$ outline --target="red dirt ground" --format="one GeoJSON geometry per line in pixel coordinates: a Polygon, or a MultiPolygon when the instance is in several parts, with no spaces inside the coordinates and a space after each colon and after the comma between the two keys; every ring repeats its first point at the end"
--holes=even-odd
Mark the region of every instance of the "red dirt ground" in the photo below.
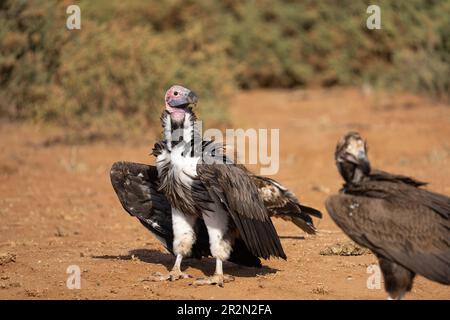
{"type": "MultiPolygon", "coordinates": [[[[122,209],[110,185],[109,168],[114,161],[120,160],[153,163],[154,159],[147,155],[156,138],[151,133],[139,142],[115,143],[100,142],[76,146],[60,144],[44,147],[41,142],[61,134],[61,130],[27,125],[0,124],[0,254],[15,255],[15,261],[0,263],[0,299],[334,299],[386,299],[384,289],[367,289],[366,282],[368,277],[367,266],[376,262],[374,255],[350,256],[325,256],[318,254],[328,246],[347,239],[325,212],[323,202],[328,193],[334,193],[340,188],[341,180],[334,166],[333,155],[336,140],[349,130],[359,130],[368,140],[373,166],[389,171],[413,176],[431,183],[429,188],[450,196],[450,106],[408,95],[366,94],[356,89],[281,91],[255,91],[237,94],[230,107],[234,128],[280,128],[280,172],[274,177],[297,194],[303,203],[324,210],[324,220],[316,221],[320,234],[309,237],[288,222],[276,220],[275,224],[288,257],[288,261],[274,260],[264,261],[264,268],[260,270],[225,264],[225,271],[237,278],[223,287],[190,287],[191,279],[162,283],[143,281],[151,272],[166,272],[174,260],[151,235],[122,209]],[[76,264],[82,269],[80,290],[70,290],[66,288],[67,266],[76,264]]],[[[450,288],[418,277],[408,299],[450,299],[450,288]]],[[[206,259],[201,261],[189,260],[185,262],[186,271],[196,277],[214,272],[214,260],[206,259]]]]}

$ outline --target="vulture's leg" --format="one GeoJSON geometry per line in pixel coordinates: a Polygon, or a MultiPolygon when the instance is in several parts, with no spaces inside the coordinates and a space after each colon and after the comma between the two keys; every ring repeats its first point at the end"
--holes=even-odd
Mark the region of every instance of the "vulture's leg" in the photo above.
{"type": "Polygon", "coordinates": [[[197,218],[192,216],[186,215],[174,208],[172,208],[172,220],[174,236],[173,247],[173,251],[176,256],[176,261],[169,273],[165,275],[158,272],[149,277],[151,281],[164,281],[168,280],[173,281],[180,279],[192,278],[191,276],[181,271],[181,264],[183,257],[190,256],[191,254],[192,247],[196,240],[194,226],[197,218]]]}
{"type": "Polygon", "coordinates": [[[232,247],[228,236],[227,238],[228,228],[228,214],[223,210],[218,209],[214,211],[208,211],[203,214],[203,218],[208,231],[211,255],[216,258],[216,269],[214,275],[210,277],[198,279],[194,282],[194,285],[220,285],[222,288],[225,282],[229,282],[235,279],[231,276],[227,276],[223,274],[223,262],[229,259],[232,247]]]}
{"type": "Polygon", "coordinates": [[[181,264],[183,256],[180,254],[178,254],[174,265],[169,274],[169,279],[172,281],[180,279],[190,278],[191,276],[181,271],[181,264]]]}
{"type": "Polygon", "coordinates": [[[379,257],[379,262],[380,266],[385,282],[385,290],[389,293],[388,300],[403,300],[405,293],[411,290],[415,274],[407,269],[383,257],[379,257]]]}

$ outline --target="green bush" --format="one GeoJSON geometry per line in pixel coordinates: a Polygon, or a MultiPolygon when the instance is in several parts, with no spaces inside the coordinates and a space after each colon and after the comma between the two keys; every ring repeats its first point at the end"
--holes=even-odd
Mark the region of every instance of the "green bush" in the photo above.
{"type": "Polygon", "coordinates": [[[162,108],[163,94],[171,84],[178,83],[193,89],[200,95],[201,116],[218,124],[226,121],[225,107],[235,88],[243,88],[351,85],[371,84],[382,87],[412,90],[439,98],[450,98],[450,2],[442,0],[380,1],[382,30],[367,30],[366,23],[368,1],[271,1],[267,0],[241,1],[178,0],[154,1],[85,0],[76,2],[81,7],[82,29],[69,31],[65,27],[66,7],[74,1],[38,0],[7,0],[0,3],[0,117],[52,121],[76,128],[95,126],[138,128],[156,125],[162,108]]]}
{"type": "Polygon", "coordinates": [[[55,74],[60,66],[60,54],[64,44],[64,37],[60,27],[57,27],[58,22],[64,21],[55,16],[54,6],[56,2],[38,1],[34,2],[32,6],[26,1],[5,1],[0,3],[0,115],[16,118],[29,118],[35,115],[33,111],[35,107],[46,103],[49,89],[53,86],[55,79],[55,74]]]}

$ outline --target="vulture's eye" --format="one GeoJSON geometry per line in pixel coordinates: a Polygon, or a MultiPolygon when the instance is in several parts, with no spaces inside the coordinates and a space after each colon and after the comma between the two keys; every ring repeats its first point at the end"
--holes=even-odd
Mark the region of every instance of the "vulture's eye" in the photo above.
{"type": "Polygon", "coordinates": [[[175,90],[174,95],[177,96],[178,94],[177,90],[176,92],[175,90]]]}

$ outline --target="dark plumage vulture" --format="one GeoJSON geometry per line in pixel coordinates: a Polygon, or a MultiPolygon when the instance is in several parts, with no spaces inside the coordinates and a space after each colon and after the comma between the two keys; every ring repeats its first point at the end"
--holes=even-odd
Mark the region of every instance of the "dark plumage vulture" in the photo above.
{"type": "Polygon", "coordinates": [[[385,287],[390,299],[402,299],[406,292],[410,291],[416,274],[421,275],[433,281],[446,285],[450,284],[450,198],[422,188],[426,183],[404,176],[371,169],[367,156],[366,144],[358,133],[350,132],[338,142],[335,154],[336,165],[345,183],[339,194],[328,197],[326,201],[326,207],[333,220],[351,239],[360,245],[368,248],[377,256],[385,282],[385,287]]]}
{"type": "Polygon", "coordinates": [[[277,216],[291,220],[308,233],[314,233],[315,229],[310,215],[321,217],[321,213],[315,209],[300,205],[296,197],[285,188],[273,180],[253,175],[242,166],[234,164],[224,157],[213,141],[203,141],[195,125],[196,118],[191,106],[197,99],[193,92],[180,86],[173,86],[167,91],[165,99],[166,108],[161,117],[165,140],[156,143],[153,152],[156,157],[156,166],[119,162],[114,164],[111,171],[111,182],[125,210],[134,216],[160,240],[168,250],[176,256],[175,264],[169,275],[155,275],[152,280],[174,280],[189,277],[180,270],[181,261],[185,257],[195,257],[199,258],[210,255],[216,258],[216,271],[213,277],[197,280],[195,284],[216,284],[221,285],[230,278],[223,274],[222,262],[226,260],[246,266],[261,266],[260,258],[278,257],[287,259],[269,215],[277,216]]]}

